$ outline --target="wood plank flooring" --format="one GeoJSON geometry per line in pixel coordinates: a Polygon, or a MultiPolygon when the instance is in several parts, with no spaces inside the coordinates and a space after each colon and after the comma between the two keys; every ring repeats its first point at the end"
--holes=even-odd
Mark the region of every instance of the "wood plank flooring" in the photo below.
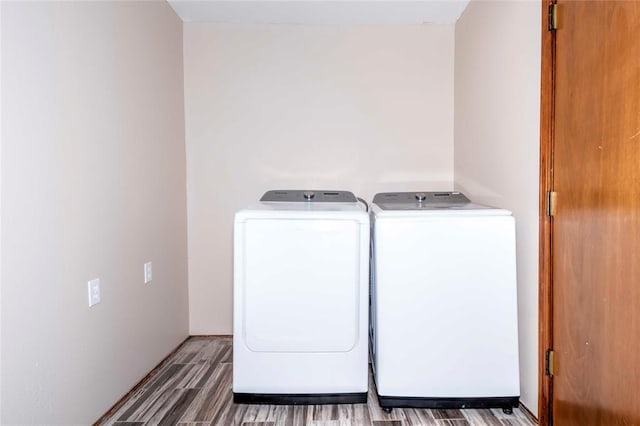
{"type": "Polygon", "coordinates": [[[188,340],[169,358],[165,361],[152,377],[118,407],[114,413],[101,424],[110,426],[147,425],[168,425],[191,426],[218,425],[259,426],[299,425],[328,426],[348,425],[367,426],[409,426],[414,425],[457,426],[469,425],[506,426],[515,425],[526,426],[535,424],[519,409],[515,409],[512,415],[505,414],[500,410],[463,410],[395,409],[390,413],[386,413],[379,407],[372,376],[369,381],[370,387],[367,404],[291,406],[233,404],[232,399],[232,338],[207,338],[195,337],[188,340]]]}

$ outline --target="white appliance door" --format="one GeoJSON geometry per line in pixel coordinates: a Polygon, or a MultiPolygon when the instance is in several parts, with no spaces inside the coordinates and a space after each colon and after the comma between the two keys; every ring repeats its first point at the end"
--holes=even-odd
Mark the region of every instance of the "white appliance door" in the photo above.
{"type": "Polygon", "coordinates": [[[354,220],[316,219],[256,219],[247,221],[244,236],[244,259],[243,306],[244,322],[243,336],[248,349],[258,352],[348,352],[356,345],[358,338],[358,306],[360,267],[359,223],[354,220]]]}
{"type": "Polygon", "coordinates": [[[377,383],[380,395],[447,397],[511,396],[519,394],[516,272],[514,220],[511,216],[487,217],[436,218],[380,221],[376,223],[377,299],[377,383]]]}

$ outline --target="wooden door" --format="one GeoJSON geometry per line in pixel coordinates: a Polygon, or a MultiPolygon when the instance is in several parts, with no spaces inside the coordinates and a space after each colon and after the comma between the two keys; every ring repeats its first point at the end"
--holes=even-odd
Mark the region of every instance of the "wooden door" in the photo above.
{"type": "Polygon", "coordinates": [[[573,1],[559,0],[558,5],[558,28],[556,32],[555,105],[555,131],[553,141],[553,190],[557,193],[556,212],[552,222],[552,336],[555,355],[555,372],[552,382],[552,417],[554,425],[640,425],[640,1],[573,1]]]}

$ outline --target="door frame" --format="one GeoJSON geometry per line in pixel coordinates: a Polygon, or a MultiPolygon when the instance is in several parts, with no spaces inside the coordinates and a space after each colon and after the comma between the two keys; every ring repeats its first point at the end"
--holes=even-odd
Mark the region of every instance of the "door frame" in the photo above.
{"type": "Polygon", "coordinates": [[[553,188],[553,148],[555,111],[554,107],[555,87],[555,31],[549,29],[549,9],[556,0],[541,0],[541,87],[540,110],[540,164],[539,187],[539,338],[538,389],[539,393],[538,406],[538,417],[539,425],[546,426],[551,424],[552,392],[552,378],[546,374],[546,351],[553,348],[552,249],[552,218],[547,214],[548,194],[553,188]]]}

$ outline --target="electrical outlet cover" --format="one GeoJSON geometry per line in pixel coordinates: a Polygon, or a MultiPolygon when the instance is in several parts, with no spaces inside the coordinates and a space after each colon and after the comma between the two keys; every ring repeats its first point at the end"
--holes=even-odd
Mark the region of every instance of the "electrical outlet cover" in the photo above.
{"type": "Polygon", "coordinates": [[[101,302],[101,298],[100,285],[100,280],[101,279],[98,278],[88,281],[88,297],[89,307],[101,302]]]}
{"type": "Polygon", "coordinates": [[[148,262],[144,264],[144,282],[147,283],[151,282],[152,280],[152,262],[148,262]]]}

